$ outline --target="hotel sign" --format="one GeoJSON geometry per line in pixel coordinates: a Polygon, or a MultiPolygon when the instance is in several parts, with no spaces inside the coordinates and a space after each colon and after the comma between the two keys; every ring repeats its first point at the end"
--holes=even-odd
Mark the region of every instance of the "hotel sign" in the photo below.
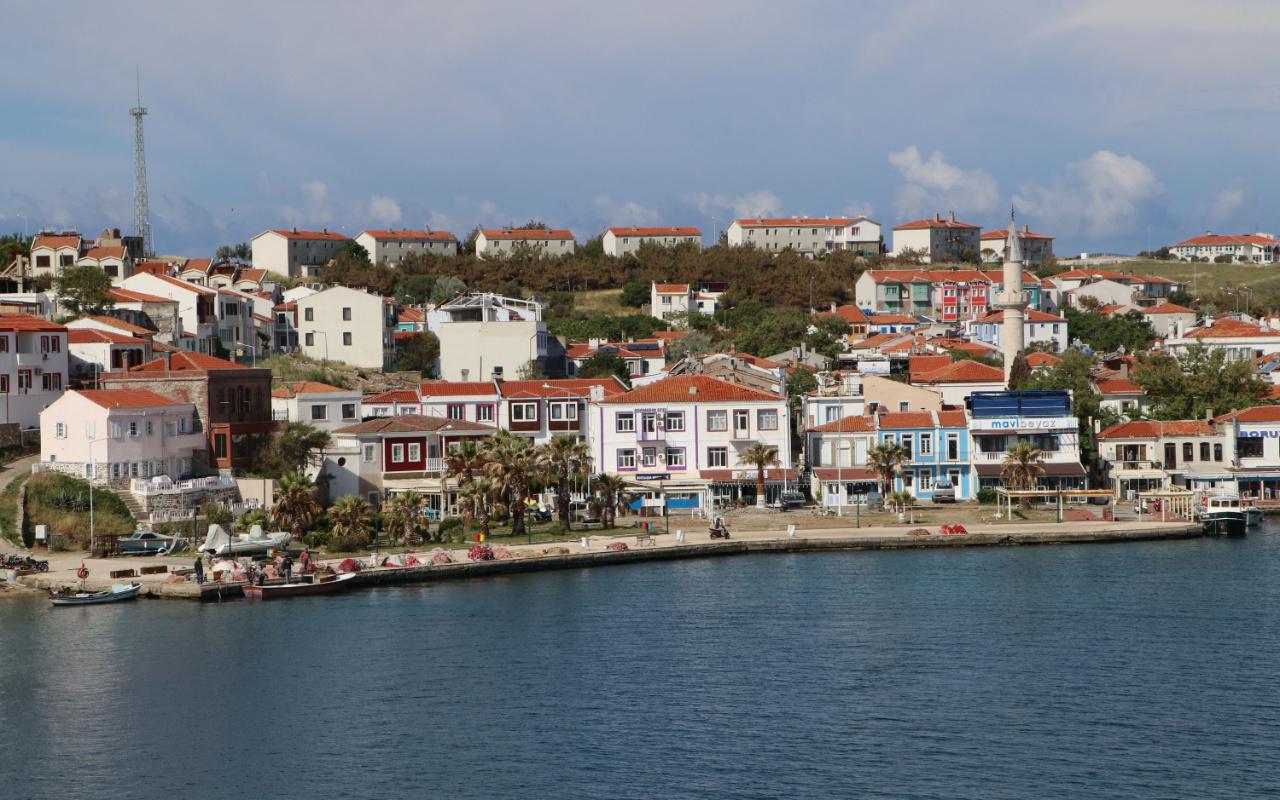
{"type": "Polygon", "coordinates": [[[970,420],[970,431],[1017,431],[1040,430],[1074,430],[1078,428],[1078,420],[1074,417],[1064,417],[1060,418],[1016,418],[974,419],[970,420]]]}

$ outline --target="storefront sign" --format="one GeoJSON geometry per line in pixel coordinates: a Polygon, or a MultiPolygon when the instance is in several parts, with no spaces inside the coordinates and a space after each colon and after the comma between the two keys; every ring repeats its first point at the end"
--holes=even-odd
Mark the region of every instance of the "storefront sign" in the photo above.
{"type": "Polygon", "coordinates": [[[670,474],[664,473],[658,474],[637,474],[636,479],[643,481],[658,481],[670,479],[670,474]]]}
{"type": "Polygon", "coordinates": [[[858,371],[860,374],[881,375],[890,375],[890,365],[888,361],[860,361],[858,364],[858,371]]]}
{"type": "Polygon", "coordinates": [[[1241,438],[1280,438],[1280,430],[1248,430],[1250,431],[1240,430],[1238,436],[1241,438]]]}
{"type": "Polygon", "coordinates": [[[989,419],[974,419],[970,421],[970,430],[979,431],[1014,431],[1037,430],[1068,430],[1078,428],[1078,420],[1072,416],[1062,418],[1011,418],[989,419]]]}

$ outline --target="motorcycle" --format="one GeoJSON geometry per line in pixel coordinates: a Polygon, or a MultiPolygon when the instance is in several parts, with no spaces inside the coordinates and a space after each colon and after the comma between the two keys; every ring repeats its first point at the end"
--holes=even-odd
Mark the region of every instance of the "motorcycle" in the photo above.
{"type": "Polygon", "coordinates": [[[711,539],[727,539],[731,538],[727,527],[722,524],[718,526],[713,526],[709,529],[711,539]]]}

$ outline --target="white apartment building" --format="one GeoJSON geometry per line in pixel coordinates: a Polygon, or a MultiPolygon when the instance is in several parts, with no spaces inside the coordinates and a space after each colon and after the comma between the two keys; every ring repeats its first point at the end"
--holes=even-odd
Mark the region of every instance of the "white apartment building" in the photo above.
{"type": "Polygon", "coordinates": [[[337,286],[297,300],[297,331],[302,353],[311,358],[335,361],[366,369],[394,371],[394,332],[397,322],[397,307],[394,302],[364,291],[337,286]]]}
{"type": "Polygon", "coordinates": [[[181,403],[147,390],[120,390],[68,391],[41,412],[41,461],[36,471],[58,471],[102,485],[127,488],[131,479],[181,475],[191,471],[196,451],[203,450],[206,444],[205,434],[195,429],[195,406],[191,403],[181,403]]]}
{"type": "Polygon", "coordinates": [[[76,262],[76,266],[89,266],[99,268],[112,278],[113,285],[120,286],[123,280],[134,275],[134,262],[124,246],[96,246],[87,250],[76,262]]]}
{"type": "Polygon", "coordinates": [[[1212,349],[1224,349],[1228,360],[1253,360],[1280,352],[1280,323],[1257,324],[1231,319],[1216,320],[1207,316],[1200,327],[1195,327],[1166,339],[1164,348],[1173,355],[1181,352],[1193,343],[1200,342],[1212,349]]]}
{"type": "Polygon", "coordinates": [[[39,425],[41,411],[62,395],[68,384],[69,376],[68,332],[65,327],[40,318],[27,315],[0,315],[0,423],[16,423],[25,428],[33,428],[39,425]]]}
{"type": "Polygon", "coordinates": [[[332,432],[361,421],[363,394],[358,390],[349,390],[314,381],[292,383],[271,392],[272,419],[276,421],[303,422],[319,429],[332,432]]]}
{"type": "Polygon", "coordinates": [[[604,253],[611,256],[618,257],[634,252],[644,243],[667,247],[671,247],[680,244],[701,244],[701,231],[695,227],[646,227],[632,226],[607,228],[602,238],[604,253]]]}
{"type": "Polygon", "coordinates": [[[418,255],[433,254],[447,256],[457,255],[459,248],[459,242],[456,236],[446,231],[432,231],[429,227],[421,230],[369,230],[363,231],[355,237],[356,243],[364,247],[373,263],[398,264],[407,254],[414,253],[418,255]]]}
{"type": "MultiPolygon", "coordinates": [[[[1043,265],[1045,258],[1053,255],[1053,245],[1054,237],[1038,233],[1030,232],[1028,225],[1024,225],[1017,235],[1023,252],[1023,263],[1035,267],[1043,265]]],[[[993,230],[981,235],[981,254],[983,262],[995,264],[1002,264],[1008,251],[1007,238],[1007,231],[993,230]]]]}
{"type": "Polygon", "coordinates": [[[836,250],[861,252],[869,255],[878,253],[880,248],[880,225],[864,216],[815,218],[797,216],[788,218],[773,218],[737,219],[731,222],[726,231],[727,241],[730,246],[753,246],[761,250],[776,251],[788,249],[810,256],[836,250]]]}
{"type": "Polygon", "coordinates": [[[784,487],[795,486],[786,397],[703,376],[675,376],[593,403],[590,415],[590,439],[597,472],[619,473],[647,491],[675,494],[678,499],[705,508],[742,499],[746,502],[775,501],[784,487]],[[741,462],[742,452],[757,443],[778,447],[779,466],[766,469],[765,498],[756,498],[757,470],[741,462]]]}
{"type": "Polygon", "coordinates": [[[147,273],[138,273],[122,282],[124,289],[177,302],[178,316],[183,336],[194,338],[194,346],[188,349],[185,340],[181,347],[212,356],[218,350],[212,341],[219,337],[224,347],[228,338],[234,345],[235,339],[230,336],[221,336],[223,332],[230,333],[230,325],[223,325],[220,315],[225,310],[219,302],[219,291],[173,278],[147,273]]]}
{"type": "Polygon", "coordinates": [[[329,261],[337,257],[341,244],[349,238],[326,228],[319,231],[308,231],[293,228],[285,230],[267,230],[252,239],[252,260],[254,267],[290,277],[315,277],[329,261]]]}
{"type": "Polygon", "coordinates": [[[31,277],[40,277],[44,275],[55,276],[60,273],[61,267],[74,266],[81,253],[82,237],[75,229],[67,229],[60,232],[49,230],[43,230],[33,239],[31,249],[31,277]]]}
{"type": "MultiPolygon", "coordinates": [[[[1027,346],[1036,343],[1052,344],[1054,353],[1065,352],[1069,341],[1067,319],[1043,312],[1027,309],[1024,313],[1024,341],[1027,346]]],[[[966,331],[971,340],[988,344],[999,350],[1003,350],[1003,330],[1004,310],[997,310],[979,319],[966,321],[965,326],[966,331]]]]}
{"type": "Polygon", "coordinates": [[[521,377],[521,370],[532,362],[545,363],[548,356],[548,334],[541,304],[488,293],[467,293],[440,303],[426,312],[426,327],[440,339],[440,354],[438,376],[444,380],[465,382],[495,378],[509,379],[521,377]]]}
{"type": "Polygon", "coordinates": [[[727,283],[682,284],[651,282],[650,316],[666,321],[674,315],[690,312],[713,315],[720,309],[721,301],[727,289],[727,283]]]}
{"type": "Polygon", "coordinates": [[[95,327],[69,327],[68,334],[69,375],[77,381],[91,381],[104,372],[128,370],[152,359],[152,342],[120,332],[110,331],[95,327]]]}
{"type": "Polygon", "coordinates": [[[1280,239],[1271,234],[1263,233],[1256,233],[1252,235],[1215,235],[1207,230],[1205,235],[1181,241],[1169,247],[1170,252],[1180,260],[1189,260],[1193,258],[1213,260],[1224,255],[1233,262],[1264,263],[1274,263],[1280,259],[1280,239]]]}
{"type": "Polygon", "coordinates": [[[495,230],[480,230],[475,243],[477,256],[481,258],[498,258],[510,256],[515,249],[522,247],[535,249],[540,257],[567,255],[574,253],[576,241],[571,231],[564,229],[517,229],[504,228],[495,230]]]}
{"type": "Polygon", "coordinates": [[[893,228],[893,255],[898,256],[908,249],[922,253],[925,263],[934,263],[945,260],[943,256],[949,256],[953,260],[958,260],[966,250],[981,251],[981,226],[956,221],[953,211],[945,221],[936,213],[932,219],[916,220],[893,228]]]}

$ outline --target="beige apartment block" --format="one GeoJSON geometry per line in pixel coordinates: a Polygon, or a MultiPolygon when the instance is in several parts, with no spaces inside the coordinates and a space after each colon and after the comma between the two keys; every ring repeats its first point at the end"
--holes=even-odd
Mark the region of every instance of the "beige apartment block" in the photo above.
{"type": "Polygon", "coordinates": [[[394,370],[394,331],[397,324],[397,306],[384,298],[359,290],[343,287],[334,287],[297,300],[297,325],[299,345],[303,354],[311,358],[335,361],[362,368],[376,370],[394,370]]]}

